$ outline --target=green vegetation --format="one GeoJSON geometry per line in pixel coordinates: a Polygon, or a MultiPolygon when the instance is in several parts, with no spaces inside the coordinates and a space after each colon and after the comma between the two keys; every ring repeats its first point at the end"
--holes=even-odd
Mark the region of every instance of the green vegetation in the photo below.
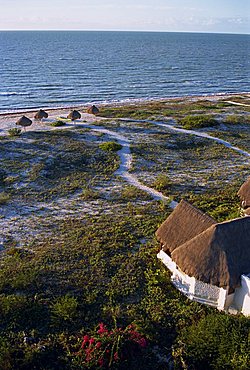
{"type": "Polygon", "coordinates": [[[250,119],[249,115],[239,115],[234,114],[230,115],[227,115],[224,122],[227,124],[240,125],[248,124],[250,123],[250,119]]]}
{"type": "Polygon", "coordinates": [[[0,192],[0,205],[4,205],[5,204],[9,202],[7,201],[9,201],[11,197],[9,196],[11,195],[5,192],[0,192]]]}
{"type": "Polygon", "coordinates": [[[193,368],[199,370],[208,369],[240,369],[245,370],[249,368],[250,353],[249,344],[250,320],[245,318],[237,319],[227,315],[216,315],[210,314],[199,321],[193,324],[189,327],[184,328],[175,345],[175,361],[178,368],[193,368]]]}
{"type": "MultiPolygon", "coordinates": [[[[28,132],[22,140],[1,139],[0,203],[8,212],[9,200],[24,210],[24,216],[11,220],[9,233],[4,231],[0,273],[0,370],[40,370],[120,369],[149,370],[186,369],[201,370],[205,369],[248,370],[250,361],[249,340],[250,320],[239,315],[231,316],[189,300],[172,286],[169,272],[155,256],[160,247],[155,238],[155,231],[172,211],[164,202],[154,200],[147,194],[114,174],[119,164],[118,150],[122,148],[117,142],[104,142],[103,135],[86,128],[77,126],[70,129],[28,132]]],[[[249,173],[249,165],[240,154],[208,139],[178,133],[150,124],[108,120],[101,123],[115,132],[121,131],[132,143],[133,166],[131,171],[142,183],[155,188],[178,201],[184,198],[219,221],[239,216],[238,189],[249,173]]],[[[239,108],[229,104],[205,101],[189,102],[180,99],[170,102],[153,102],[143,105],[102,109],[102,114],[146,119],[154,117],[163,121],[168,115],[181,120],[187,113],[192,117],[231,112],[243,115],[239,108]]],[[[223,128],[216,124],[211,133],[247,149],[249,145],[249,129],[246,125],[239,131],[233,124],[223,128]]]]}
{"type": "MultiPolygon", "coordinates": [[[[228,317],[217,311],[188,300],[171,285],[169,274],[161,263],[157,261],[155,243],[152,239],[156,227],[167,217],[160,209],[160,204],[154,202],[154,206],[133,206],[133,217],[127,212],[85,219],[84,223],[80,220],[65,221],[60,223],[57,242],[52,242],[48,239],[32,253],[13,251],[6,256],[0,272],[0,310],[1,324],[0,347],[0,369],[58,369],[67,369],[96,368],[96,363],[100,358],[97,350],[93,353],[92,362],[87,361],[86,352],[82,353],[82,338],[86,335],[105,346],[109,345],[114,354],[122,353],[127,343],[126,332],[114,332],[118,328],[125,328],[134,323],[139,330],[138,339],[144,338],[145,348],[134,349],[137,357],[125,357],[123,362],[116,357],[107,357],[112,369],[123,369],[127,366],[132,369],[168,369],[167,363],[161,363],[156,354],[163,356],[171,355],[177,369],[184,369],[183,364],[203,370],[205,361],[214,370],[227,359],[224,368],[233,370],[237,368],[248,370],[245,366],[249,360],[248,342],[249,320],[238,317],[228,317]],[[96,328],[102,322],[106,323],[111,331],[116,333],[112,339],[100,336],[96,328]],[[137,245],[142,237],[147,239],[147,245],[137,245]]],[[[130,356],[130,350],[125,355],[130,356]]]]}
{"type": "Polygon", "coordinates": [[[170,190],[171,184],[172,183],[169,177],[163,173],[158,175],[153,184],[153,187],[157,190],[161,190],[159,191],[166,190],[170,190]]]}
{"type": "MultiPolygon", "coordinates": [[[[204,115],[215,113],[223,113],[232,108],[231,104],[221,101],[215,102],[217,101],[201,100],[195,101],[195,102],[184,99],[174,99],[176,100],[162,101],[149,101],[149,102],[136,105],[127,105],[106,107],[102,107],[100,114],[100,116],[104,117],[113,118],[126,118],[130,117],[132,119],[163,119],[170,116],[177,118],[181,118],[188,114],[200,114],[204,115]]],[[[237,110],[239,109],[247,111],[247,107],[241,107],[233,106],[233,109],[237,110]]]]}
{"type": "Polygon", "coordinates": [[[51,123],[50,126],[55,127],[65,126],[66,124],[66,122],[61,120],[57,120],[57,121],[51,123]]]}
{"type": "Polygon", "coordinates": [[[143,191],[139,189],[132,185],[124,185],[122,189],[121,190],[120,199],[122,199],[127,202],[133,200],[135,201],[139,199],[145,199],[149,200],[151,199],[150,195],[143,191]]]}
{"type": "MultiPolygon", "coordinates": [[[[8,184],[8,191],[14,199],[38,200],[55,199],[62,196],[68,196],[87,187],[91,180],[93,186],[100,181],[106,180],[112,176],[118,165],[118,158],[117,154],[111,151],[107,152],[99,149],[99,141],[89,142],[86,138],[87,133],[67,130],[54,130],[49,132],[27,132],[26,137],[33,142],[14,142],[6,141],[2,146],[2,158],[1,165],[6,177],[12,176],[13,182],[8,184]],[[29,184],[29,187],[16,187],[15,185],[21,182],[29,184]],[[98,179],[95,173],[100,173],[98,179]]],[[[115,148],[119,144],[113,143],[110,148],[115,148]]]]}
{"type": "Polygon", "coordinates": [[[212,217],[219,222],[235,218],[240,217],[240,209],[239,198],[237,192],[241,184],[240,180],[235,180],[233,183],[224,185],[224,187],[220,189],[214,190],[208,190],[202,194],[187,194],[187,198],[191,203],[196,205],[200,209],[207,213],[212,217]]]}
{"type": "Polygon", "coordinates": [[[8,133],[10,137],[13,137],[20,136],[22,131],[21,130],[20,128],[12,128],[8,130],[8,133]]]}
{"type": "Polygon", "coordinates": [[[84,188],[81,193],[80,196],[81,199],[88,200],[98,199],[100,196],[99,192],[95,190],[88,186],[89,187],[84,188]]]}
{"type": "Polygon", "coordinates": [[[193,129],[206,127],[210,127],[218,125],[218,123],[212,116],[208,115],[188,115],[178,121],[185,129],[193,129]]]}
{"type": "Polygon", "coordinates": [[[103,150],[103,151],[114,152],[118,151],[122,149],[122,145],[115,142],[110,142],[112,141],[108,142],[107,142],[99,144],[99,148],[103,150]]]}

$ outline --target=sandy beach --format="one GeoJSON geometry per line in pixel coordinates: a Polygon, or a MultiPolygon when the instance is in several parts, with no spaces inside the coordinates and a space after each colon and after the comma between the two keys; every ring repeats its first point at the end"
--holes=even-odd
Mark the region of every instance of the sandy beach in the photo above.
{"type": "MultiPolygon", "coordinates": [[[[6,135],[9,128],[17,127],[15,123],[23,114],[33,121],[32,126],[26,127],[26,131],[32,131],[54,129],[56,129],[49,125],[56,120],[62,118],[66,119],[70,111],[74,109],[79,110],[82,116],[80,120],[76,120],[75,123],[67,122],[67,127],[72,124],[73,125],[79,123],[85,122],[90,124],[94,122],[103,120],[104,118],[86,113],[86,111],[89,106],[84,105],[80,106],[58,107],[45,109],[49,116],[48,119],[44,119],[43,121],[38,121],[34,119],[34,114],[39,110],[37,109],[19,110],[14,112],[4,113],[0,113],[0,135],[6,135]]],[[[250,93],[233,94],[229,93],[227,94],[192,96],[185,96],[160,99],[137,100],[137,99],[125,102],[120,102],[104,103],[97,105],[101,108],[112,107],[137,106],[144,105],[148,103],[157,102],[173,104],[177,102],[182,102],[209,101],[213,102],[228,101],[229,104],[235,105],[250,106],[250,93]],[[235,102],[234,98],[243,99],[243,103],[235,102]]]]}

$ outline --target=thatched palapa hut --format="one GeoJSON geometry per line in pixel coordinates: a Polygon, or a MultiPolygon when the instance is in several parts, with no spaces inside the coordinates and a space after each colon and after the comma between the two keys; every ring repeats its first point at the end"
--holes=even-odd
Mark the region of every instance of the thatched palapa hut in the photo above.
{"type": "Polygon", "coordinates": [[[25,129],[27,128],[25,127],[31,126],[32,122],[32,120],[31,120],[27,117],[26,116],[22,116],[16,123],[16,125],[20,125],[21,126],[25,129]]]}
{"type": "Polygon", "coordinates": [[[41,109],[39,109],[39,111],[35,114],[34,118],[37,120],[42,120],[44,118],[48,118],[48,113],[45,111],[41,109]]]}
{"type": "Polygon", "coordinates": [[[94,105],[93,105],[87,109],[87,113],[95,115],[98,115],[99,113],[99,109],[94,105]]]}
{"type": "Polygon", "coordinates": [[[175,286],[191,299],[222,309],[227,309],[232,306],[247,315],[250,315],[250,217],[240,218],[220,223],[216,223],[213,219],[203,213],[185,201],[181,201],[164,223],[160,227],[156,233],[157,239],[161,242],[162,248],[158,256],[169,269],[172,273],[172,280],[175,286]]]}
{"type": "Polygon", "coordinates": [[[79,111],[75,110],[74,110],[72,111],[71,111],[67,117],[68,118],[72,120],[70,121],[74,121],[81,118],[81,115],[79,111]]]}

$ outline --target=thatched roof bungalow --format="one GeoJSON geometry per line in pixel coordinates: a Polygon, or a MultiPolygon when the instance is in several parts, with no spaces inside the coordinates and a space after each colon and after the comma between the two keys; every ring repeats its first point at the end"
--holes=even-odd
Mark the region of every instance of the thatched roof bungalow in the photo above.
{"type": "Polygon", "coordinates": [[[245,314],[250,314],[250,274],[250,240],[250,217],[240,218],[220,223],[218,223],[210,217],[206,215],[185,201],[181,202],[172,213],[156,232],[156,236],[161,243],[162,248],[158,256],[172,272],[172,280],[179,290],[180,290],[190,298],[216,307],[220,309],[227,309],[231,306],[236,307],[245,314]],[[238,296],[241,296],[241,304],[239,301],[238,296]],[[242,279],[244,279],[244,283],[242,286],[242,279]]]}

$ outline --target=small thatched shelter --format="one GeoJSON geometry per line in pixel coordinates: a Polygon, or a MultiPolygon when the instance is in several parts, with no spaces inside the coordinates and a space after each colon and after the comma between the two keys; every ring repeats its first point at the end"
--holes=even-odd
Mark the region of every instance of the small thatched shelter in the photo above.
{"type": "Polygon", "coordinates": [[[44,118],[48,118],[48,113],[45,111],[41,109],[35,114],[34,118],[37,120],[42,120],[44,118]]]}
{"type": "Polygon", "coordinates": [[[157,239],[161,242],[163,249],[166,253],[170,254],[178,247],[210,227],[211,225],[216,224],[216,221],[186,201],[182,199],[181,201],[174,210],[171,214],[163,223],[159,228],[156,233],[157,239]]]}
{"type": "Polygon", "coordinates": [[[238,194],[241,200],[241,204],[243,209],[248,209],[246,208],[250,207],[250,176],[245,183],[241,186],[238,192],[238,194]]]}
{"type": "Polygon", "coordinates": [[[22,116],[16,123],[16,125],[20,125],[20,126],[24,127],[24,129],[29,126],[31,126],[32,122],[32,120],[31,120],[27,117],[26,116],[22,116]]]}
{"type": "Polygon", "coordinates": [[[87,113],[95,115],[98,115],[99,113],[99,109],[94,105],[93,105],[87,109],[87,113]]]}
{"type": "Polygon", "coordinates": [[[74,110],[72,111],[71,111],[67,117],[68,118],[72,120],[70,121],[74,121],[81,118],[81,115],[79,111],[75,110],[74,110]]]}

